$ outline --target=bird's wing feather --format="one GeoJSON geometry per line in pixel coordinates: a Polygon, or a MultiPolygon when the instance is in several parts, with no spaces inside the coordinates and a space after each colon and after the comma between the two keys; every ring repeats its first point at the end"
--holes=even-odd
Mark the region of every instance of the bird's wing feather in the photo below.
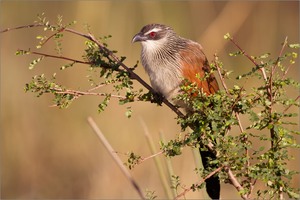
{"type": "Polygon", "coordinates": [[[203,89],[203,91],[207,94],[212,94],[216,92],[219,88],[217,81],[213,74],[211,74],[205,79],[202,78],[205,76],[205,72],[209,73],[210,69],[209,64],[204,53],[203,52],[201,46],[197,43],[191,41],[186,44],[189,46],[183,49],[182,50],[180,54],[181,60],[181,68],[183,76],[183,77],[191,82],[193,82],[197,83],[198,87],[203,89]]]}

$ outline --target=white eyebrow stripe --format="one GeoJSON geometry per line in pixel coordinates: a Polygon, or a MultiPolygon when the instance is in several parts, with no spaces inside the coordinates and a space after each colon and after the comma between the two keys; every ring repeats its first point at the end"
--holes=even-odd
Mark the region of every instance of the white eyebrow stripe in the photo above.
{"type": "Polygon", "coordinates": [[[162,30],[163,29],[159,28],[156,27],[152,29],[145,33],[145,35],[147,35],[152,32],[157,32],[162,30]]]}

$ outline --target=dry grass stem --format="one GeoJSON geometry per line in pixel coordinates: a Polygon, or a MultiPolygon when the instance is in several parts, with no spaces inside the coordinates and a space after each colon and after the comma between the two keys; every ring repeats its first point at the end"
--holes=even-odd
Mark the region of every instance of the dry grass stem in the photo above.
{"type": "Polygon", "coordinates": [[[129,172],[124,166],[123,163],[119,157],[114,153],[115,151],[105,137],[95,122],[92,117],[88,117],[88,119],[87,119],[89,124],[100,140],[108,152],[114,160],[122,172],[132,185],[137,192],[141,199],[145,199],[145,198],[140,188],[137,183],[133,178],[129,172]]]}

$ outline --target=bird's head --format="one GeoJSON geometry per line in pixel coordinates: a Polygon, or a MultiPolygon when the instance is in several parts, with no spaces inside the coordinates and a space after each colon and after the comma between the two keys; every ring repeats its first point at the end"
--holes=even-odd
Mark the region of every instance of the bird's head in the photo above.
{"type": "Polygon", "coordinates": [[[152,46],[153,47],[162,46],[167,43],[171,37],[176,35],[176,34],[172,28],[168,26],[160,24],[148,24],[142,28],[140,32],[135,35],[132,40],[132,43],[137,42],[141,42],[143,46],[148,47],[152,46]]]}

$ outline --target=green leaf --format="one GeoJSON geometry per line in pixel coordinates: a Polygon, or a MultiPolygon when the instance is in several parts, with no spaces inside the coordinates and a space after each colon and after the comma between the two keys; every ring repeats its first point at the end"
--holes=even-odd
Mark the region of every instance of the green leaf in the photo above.
{"type": "Polygon", "coordinates": [[[40,61],[44,59],[44,56],[42,56],[36,59],[31,62],[29,68],[30,70],[34,68],[36,64],[38,64],[40,61]]]}
{"type": "Polygon", "coordinates": [[[17,50],[15,54],[16,55],[26,55],[30,54],[30,51],[28,50],[17,50]]]}
{"type": "Polygon", "coordinates": [[[289,44],[288,46],[291,48],[296,48],[294,49],[299,48],[300,48],[300,44],[289,44]]]}
{"type": "Polygon", "coordinates": [[[72,65],[76,64],[76,62],[72,62],[72,63],[67,64],[60,67],[60,70],[64,70],[68,68],[74,66],[72,65]]]}
{"type": "Polygon", "coordinates": [[[272,54],[268,53],[264,53],[266,54],[263,54],[259,56],[250,56],[254,59],[263,59],[267,58],[272,54]]]}
{"type": "Polygon", "coordinates": [[[103,112],[108,105],[109,102],[111,97],[111,94],[106,94],[105,98],[104,99],[98,106],[98,111],[99,113],[103,112]]]}
{"type": "Polygon", "coordinates": [[[132,112],[131,107],[127,107],[127,109],[125,113],[125,115],[127,118],[131,118],[132,114],[132,112]]]}
{"type": "Polygon", "coordinates": [[[245,54],[241,51],[236,51],[238,52],[230,53],[229,52],[229,56],[237,56],[245,54]]]}
{"type": "Polygon", "coordinates": [[[300,198],[300,194],[298,193],[296,193],[292,191],[288,190],[287,192],[290,197],[295,199],[299,199],[300,198]]]}

